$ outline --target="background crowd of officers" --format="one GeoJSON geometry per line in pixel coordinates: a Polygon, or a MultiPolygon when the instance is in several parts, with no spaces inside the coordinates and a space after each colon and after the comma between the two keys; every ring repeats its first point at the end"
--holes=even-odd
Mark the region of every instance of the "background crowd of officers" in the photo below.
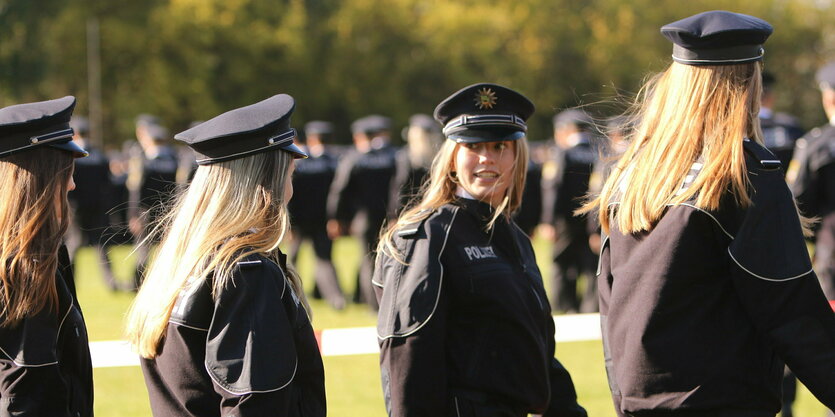
{"type": "MultiPolygon", "coordinates": [[[[390,118],[376,114],[357,119],[351,126],[353,146],[335,145],[336,130],[329,121],[308,121],[300,138],[310,158],[297,161],[293,187],[306,192],[298,194],[290,203],[294,236],[288,253],[295,262],[302,242],[309,239],[315,256],[313,297],[325,299],[334,309],[343,309],[348,301],[368,304],[373,309],[377,308],[371,282],[373,255],[381,228],[416,196],[443,137],[437,124],[429,115],[415,114],[400,131],[390,118]],[[333,260],[333,240],[350,234],[358,239],[363,255],[354,288],[342,289],[333,260]],[[400,135],[404,146],[394,146],[393,135],[400,135]]],[[[553,137],[533,143],[522,207],[515,215],[516,222],[530,236],[538,235],[553,242],[551,258],[539,262],[551,262],[551,307],[558,312],[596,312],[598,307],[594,275],[601,236],[594,221],[573,215],[583,196],[599,190],[608,168],[625,148],[622,138],[630,127],[618,119],[593,118],[584,108],[574,108],[557,113],[553,119],[553,137]]],[[[197,167],[192,150],[172,147],[171,135],[157,116],[141,115],[136,119],[136,141],[126,142],[122,150],[101,151],[85,141],[89,123],[82,117],[74,117],[75,140],[91,152],[89,157],[77,160],[75,175],[77,187],[69,196],[74,212],[74,223],[66,240],[71,253],[86,245],[95,249],[106,285],[114,291],[137,289],[148,257],[147,245],[138,245],[135,275],[126,279],[115,279],[108,257],[109,245],[136,244],[145,238],[167,199],[179,186],[188,182],[197,167]]],[[[773,111],[775,77],[766,72],[760,117],[766,146],[776,154],[787,171],[790,182],[806,215],[819,217],[816,268],[828,299],[835,299],[832,241],[835,211],[835,164],[831,149],[835,148],[835,136],[832,126],[812,129],[808,134],[791,115],[773,111]]]]}

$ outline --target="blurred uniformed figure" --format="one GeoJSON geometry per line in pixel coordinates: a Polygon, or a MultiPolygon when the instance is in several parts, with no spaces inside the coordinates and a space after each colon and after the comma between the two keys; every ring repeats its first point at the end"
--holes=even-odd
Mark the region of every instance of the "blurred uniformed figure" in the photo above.
{"type": "Polygon", "coordinates": [[[770,24],[756,17],[723,11],[707,11],[663,26],[660,32],[673,43],[673,61],[664,72],[650,78],[631,113],[637,124],[627,149],[607,178],[600,193],[580,210],[596,214],[604,232],[598,270],[601,327],[610,389],[618,416],[684,416],[773,417],[780,411],[783,364],[787,364],[818,399],[830,407],[835,405],[835,315],[824,297],[814,273],[803,236],[804,224],[784,178],[780,162],[762,143],[758,117],[764,43],[773,30],[770,24]]]}
{"type": "Polygon", "coordinates": [[[376,115],[370,115],[355,121],[351,126],[355,150],[343,157],[338,166],[328,198],[328,233],[333,238],[346,234],[350,227],[360,241],[363,258],[358,275],[354,301],[367,303],[376,311],[377,304],[371,284],[373,261],[370,255],[376,247],[380,230],[387,216],[390,199],[391,184],[395,171],[395,150],[390,144],[391,120],[387,117],[376,115]]]}
{"type": "Polygon", "coordinates": [[[73,179],[74,159],[86,156],[87,152],[72,141],[73,131],[69,123],[76,101],[71,95],[59,99],[14,105],[0,109],[0,268],[0,395],[0,416],[93,417],[93,375],[86,327],[77,299],[72,269],[69,265],[69,257],[62,241],[71,218],[67,195],[76,185],[73,179]]]}
{"type": "MultiPolygon", "coordinates": [[[[819,70],[815,77],[820,86],[824,111],[830,122],[825,125],[813,129],[796,143],[795,152],[787,178],[802,210],[806,215],[820,217],[820,223],[815,226],[815,241],[814,266],[824,292],[829,300],[835,300],[835,60],[819,70]]],[[[791,407],[794,401],[796,390],[796,382],[792,374],[788,371],[784,383],[784,407],[782,413],[783,417],[792,417],[791,407]]]]}
{"type": "MultiPolygon", "coordinates": [[[[178,157],[178,164],[176,176],[177,184],[182,185],[189,183],[193,178],[199,165],[197,164],[196,159],[197,157],[193,149],[186,147],[180,147],[177,149],[178,157]]],[[[202,121],[193,121],[188,128],[192,128],[204,122],[202,121]]]]}
{"type": "Polygon", "coordinates": [[[815,230],[815,269],[823,289],[829,300],[835,300],[835,60],[819,70],[816,77],[821,90],[823,108],[830,122],[814,129],[798,141],[795,160],[788,179],[792,186],[792,190],[798,201],[801,211],[806,215],[819,217],[820,221],[815,230]]]}
{"type": "Polygon", "coordinates": [[[431,163],[440,145],[442,138],[440,127],[436,121],[430,116],[425,114],[415,114],[410,117],[409,124],[403,131],[403,135],[406,145],[396,152],[396,167],[395,176],[392,182],[391,196],[392,200],[389,204],[389,218],[393,219],[417,196],[428,174],[431,163]]]}
{"type": "Polygon", "coordinates": [[[76,161],[74,177],[77,185],[75,189],[68,194],[70,205],[72,212],[71,221],[66,240],[69,252],[73,261],[78,250],[84,246],[91,246],[96,252],[96,263],[99,267],[105,283],[113,292],[122,288],[114,278],[107,252],[107,241],[105,234],[109,226],[109,210],[113,208],[112,203],[109,160],[101,151],[88,144],[86,138],[89,131],[89,122],[84,116],[73,116],[69,124],[74,130],[73,140],[88,151],[89,155],[76,161]]]}
{"type": "Polygon", "coordinates": [[[326,149],[325,145],[333,135],[333,127],[331,123],[323,121],[311,121],[306,124],[304,145],[300,146],[310,157],[296,161],[296,168],[292,180],[294,189],[305,191],[297,194],[288,204],[292,223],[293,239],[289,252],[291,262],[296,263],[299,248],[304,240],[311,240],[316,260],[314,271],[315,285],[312,291],[315,297],[324,298],[333,307],[338,310],[344,308],[345,300],[332,259],[332,241],[327,232],[327,196],[336,171],[337,157],[326,149]]]}
{"type": "MultiPolygon", "coordinates": [[[[552,308],[557,311],[568,312],[582,311],[577,294],[577,281],[580,275],[590,276],[593,269],[595,256],[591,251],[588,244],[589,236],[585,218],[575,217],[572,213],[581,206],[580,199],[587,194],[592,170],[597,158],[597,152],[592,145],[593,121],[587,113],[578,109],[569,109],[555,115],[553,121],[555,146],[550,160],[545,162],[542,169],[542,213],[540,229],[545,237],[554,240],[552,278],[552,308]]],[[[588,285],[584,298],[597,297],[592,285],[588,285]]],[[[595,310],[596,302],[589,302],[588,311],[595,310]]]]}
{"type": "Polygon", "coordinates": [[[133,236],[128,228],[130,192],[127,187],[127,183],[129,168],[131,143],[125,142],[121,149],[112,149],[107,152],[107,158],[109,162],[110,183],[109,192],[111,199],[109,203],[110,207],[108,212],[109,226],[104,236],[109,246],[133,244],[133,236]]]}
{"type": "Polygon", "coordinates": [[[764,145],[778,157],[784,167],[788,167],[791,160],[796,140],[803,135],[804,131],[795,117],[785,113],[773,111],[776,98],[774,92],[774,86],[777,80],[771,73],[763,72],[763,90],[759,115],[763,136],[764,145]]]}
{"type": "MultiPolygon", "coordinates": [[[[130,193],[129,206],[129,228],[138,244],[148,235],[148,228],[155,224],[160,214],[161,205],[169,200],[175,188],[177,179],[178,157],[176,151],[165,142],[170,139],[169,131],[160,124],[160,120],[154,116],[143,114],[138,117],[136,123],[136,136],[140,147],[134,149],[130,159],[127,186],[130,193]]],[[[136,250],[137,264],[134,276],[134,287],[137,288],[141,284],[150,245],[138,245],[136,250]]]]}

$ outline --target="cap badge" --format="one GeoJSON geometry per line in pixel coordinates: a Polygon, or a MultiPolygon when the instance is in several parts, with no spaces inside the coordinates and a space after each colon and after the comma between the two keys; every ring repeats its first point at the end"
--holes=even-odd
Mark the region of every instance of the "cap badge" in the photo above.
{"type": "Polygon", "coordinates": [[[478,90],[475,96],[475,104],[481,109],[492,109],[495,104],[496,104],[497,100],[496,94],[489,88],[483,88],[478,90]]]}

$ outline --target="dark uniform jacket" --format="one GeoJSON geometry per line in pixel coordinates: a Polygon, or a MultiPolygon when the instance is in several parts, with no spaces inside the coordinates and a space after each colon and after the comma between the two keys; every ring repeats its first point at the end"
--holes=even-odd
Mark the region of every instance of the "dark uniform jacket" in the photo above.
{"type": "Polygon", "coordinates": [[[565,150],[557,150],[555,158],[543,167],[542,178],[542,223],[557,225],[558,233],[558,240],[555,244],[555,257],[561,261],[571,263],[582,263],[580,257],[589,257],[587,225],[585,218],[575,217],[573,212],[581,206],[583,197],[588,193],[590,179],[597,153],[590,143],[586,135],[577,145],[565,150]]]}
{"type": "Polygon", "coordinates": [[[391,183],[389,209],[389,218],[396,219],[400,213],[419,193],[422,185],[429,176],[429,168],[421,166],[413,166],[409,158],[409,149],[404,147],[398,150],[395,154],[395,173],[391,183]]]}
{"type": "Polygon", "coordinates": [[[248,416],[317,417],[326,415],[323,366],[317,343],[307,314],[279,266],[262,256],[252,255],[238,263],[232,274],[232,280],[222,293],[212,296],[210,278],[194,290],[182,292],[173,309],[164,340],[156,358],[141,360],[154,416],[230,416],[243,417],[248,416]]]}
{"type": "Polygon", "coordinates": [[[299,190],[290,201],[288,206],[294,226],[301,227],[307,230],[319,228],[324,229],[327,219],[327,205],[328,191],[333,180],[337,164],[336,156],[326,152],[321,155],[297,160],[292,180],[294,189],[299,190]]]}
{"type": "Polygon", "coordinates": [[[542,166],[534,161],[528,161],[527,172],[521,205],[518,211],[514,215],[514,221],[528,236],[533,235],[534,230],[540,222],[542,207],[542,195],[541,184],[542,166]]]}
{"type": "MultiPolygon", "coordinates": [[[[774,416],[780,409],[784,361],[815,396],[830,408],[835,407],[835,316],[826,302],[811,267],[796,211],[777,159],[763,147],[747,140],[745,145],[752,206],[740,209],[729,195],[716,211],[701,210],[691,202],[671,206],[650,232],[620,234],[615,224],[602,246],[599,270],[600,305],[606,365],[615,406],[620,415],[774,416]]],[[[611,210],[617,210],[618,196],[610,204],[611,210]]],[[[697,163],[690,174],[696,174],[701,165],[697,163]]]]}
{"type": "Polygon", "coordinates": [[[14,328],[0,327],[0,416],[77,417],[93,417],[93,389],[92,370],[87,333],[82,314],[77,304],[70,269],[65,267],[65,258],[56,277],[59,306],[57,311],[45,310],[24,320],[14,328]]]}
{"type": "Polygon", "coordinates": [[[830,124],[813,130],[799,142],[796,158],[793,162],[796,175],[789,175],[792,185],[792,190],[797,199],[802,212],[806,215],[820,217],[820,222],[817,226],[815,241],[816,245],[815,268],[830,300],[835,300],[835,126],[830,124]]]}
{"type": "Polygon", "coordinates": [[[780,112],[771,114],[767,117],[760,117],[764,145],[780,160],[784,167],[787,167],[791,160],[794,150],[796,140],[802,136],[804,131],[800,126],[798,121],[790,115],[780,112]]]}
{"type": "Polygon", "coordinates": [[[109,162],[104,154],[96,149],[88,149],[89,155],[84,158],[79,158],[75,163],[75,170],[73,176],[77,185],[76,189],[67,193],[73,212],[72,219],[82,233],[82,245],[95,245],[103,243],[102,235],[109,225],[109,218],[108,211],[114,208],[110,175],[109,162]]]}
{"type": "Polygon", "coordinates": [[[554,323],[530,242],[514,223],[500,219],[491,233],[483,231],[492,211],[488,205],[472,200],[460,199],[439,209],[423,222],[397,231],[395,242],[405,264],[383,254],[378,255],[374,281],[380,303],[377,331],[381,348],[381,371],[387,408],[390,416],[522,416],[530,412],[553,416],[586,416],[585,411],[577,403],[573,384],[567,371],[554,357],[554,323]]]}
{"type": "MultiPolygon", "coordinates": [[[[148,159],[143,159],[142,165],[141,180],[138,189],[132,190],[130,198],[133,203],[138,204],[137,208],[142,212],[147,212],[147,222],[151,224],[155,223],[160,214],[160,205],[168,201],[176,186],[177,174],[179,159],[172,147],[162,145],[158,147],[158,153],[155,157],[148,159]]],[[[142,213],[134,213],[138,215],[142,213]]]]}
{"type": "Polygon", "coordinates": [[[380,225],[386,217],[390,198],[391,181],[395,173],[395,149],[387,145],[378,149],[373,149],[367,153],[353,152],[345,156],[339,165],[330,191],[328,203],[329,218],[338,220],[344,223],[349,223],[355,215],[360,214],[365,215],[370,229],[376,235],[380,225]]]}

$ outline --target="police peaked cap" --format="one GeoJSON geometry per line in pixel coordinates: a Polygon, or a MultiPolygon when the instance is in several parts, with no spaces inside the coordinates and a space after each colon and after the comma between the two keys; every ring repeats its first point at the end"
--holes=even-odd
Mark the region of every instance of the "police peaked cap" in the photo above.
{"type": "Polygon", "coordinates": [[[568,124],[577,126],[581,130],[586,130],[594,124],[592,118],[584,110],[576,109],[568,109],[556,114],[553,118],[552,122],[555,127],[568,124]]]}
{"type": "Polygon", "coordinates": [[[764,52],[763,45],[773,31],[772,27],[768,22],[752,16],[725,11],[707,11],[666,25],[661,28],[661,34],[674,43],[672,58],[679,63],[689,65],[731,65],[762,60],[764,52]]]}
{"type": "Polygon", "coordinates": [[[463,88],[442,101],[434,110],[434,118],[443,125],[443,133],[449,139],[459,143],[472,143],[517,140],[525,136],[527,131],[526,121],[535,111],[535,105],[522,94],[503,86],[487,83],[479,83],[463,88]]]}
{"type": "Polygon", "coordinates": [[[59,99],[14,105],[0,109],[0,158],[42,146],[47,146],[70,152],[77,158],[89,155],[86,151],[72,141],[73,131],[69,124],[76,101],[74,96],[67,96],[59,99]]]}
{"type": "Polygon", "coordinates": [[[89,132],[89,120],[83,116],[79,116],[75,115],[77,116],[72,116],[69,123],[70,127],[74,130],[74,133],[82,136],[86,136],[89,132]]]}
{"type": "Polygon", "coordinates": [[[305,124],[304,128],[305,134],[310,135],[327,135],[332,134],[334,130],[332,123],[325,121],[314,120],[309,122],[305,124]]]}
{"type": "Polygon", "coordinates": [[[197,164],[206,165],[240,158],[263,152],[279,150],[292,154],[294,158],[306,158],[307,154],[297,147],[293,142],[297,132],[290,125],[290,117],[295,107],[294,98],[285,94],[279,94],[254,104],[226,112],[176,135],[175,139],[182,141],[192,148],[197,154],[197,164]]]}
{"type": "Polygon", "coordinates": [[[352,133],[360,133],[371,134],[386,131],[390,131],[392,127],[392,122],[390,118],[379,115],[370,115],[365,117],[358,119],[352,123],[351,128],[352,133]]]}
{"type": "Polygon", "coordinates": [[[418,127],[426,131],[432,132],[436,132],[440,130],[438,124],[431,116],[424,114],[415,114],[410,117],[409,122],[409,126],[413,126],[418,127]]]}
{"type": "Polygon", "coordinates": [[[826,65],[818,70],[816,74],[816,79],[822,87],[831,89],[835,89],[835,61],[831,61],[826,65]]]}

